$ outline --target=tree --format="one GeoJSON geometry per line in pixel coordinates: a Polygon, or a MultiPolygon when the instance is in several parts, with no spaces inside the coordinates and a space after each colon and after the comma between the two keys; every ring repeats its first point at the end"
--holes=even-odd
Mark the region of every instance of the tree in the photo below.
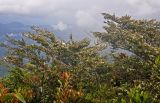
{"type": "Polygon", "coordinates": [[[105,32],[96,32],[95,31],[94,36],[99,38],[102,42],[106,43],[113,47],[114,50],[119,49],[125,50],[133,54],[130,56],[124,53],[118,53],[118,57],[114,55],[114,61],[112,73],[111,73],[113,77],[113,82],[116,82],[118,86],[122,87],[121,86],[127,83],[127,87],[131,88],[137,84],[139,85],[139,84],[143,85],[144,89],[145,90],[150,92],[155,99],[160,98],[159,91],[160,91],[160,87],[158,84],[160,83],[160,79],[158,79],[160,74],[159,70],[160,70],[159,66],[156,70],[153,68],[155,64],[155,60],[159,61],[155,59],[160,56],[160,22],[156,20],[137,20],[133,19],[129,16],[116,17],[115,15],[111,15],[106,13],[103,13],[106,25],[104,27],[105,32]],[[157,74],[156,76],[154,75],[157,74]]]}
{"type": "Polygon", "coordinates": [[[77,102],[81,100],[79,97],[84,92],[90,92],[95,89],[95,85],[100,85],[98,81],[99,77],[96,70],[107,64],[104,59],[100,58],[98,52],[103,46],[100,45],[90,46],[90,40],[86,39],[79,41],[75,41],[71,40],[67,42],[64,42],[56,38],[53,33],[41,28],[37,27],[32,27],[33,31],[24,33],[22,38],[18,40],[12,38],[8,36],[7,39],[8,43],[6,44],[2,43],[1,46],[7,49],[8,53],[2,60],[2,64],[4,64],[11,69],[8,76],[1,81],[12,90],[22,88],[19,92],[24,92],[25,90],[29,90],[33,93],[28,98],[25,94],[26,99],[31,98],[29,102],[51,102],[55,101],[59,102],[60,101],[64,102],[68,101],[75,101],[77,102]]]}

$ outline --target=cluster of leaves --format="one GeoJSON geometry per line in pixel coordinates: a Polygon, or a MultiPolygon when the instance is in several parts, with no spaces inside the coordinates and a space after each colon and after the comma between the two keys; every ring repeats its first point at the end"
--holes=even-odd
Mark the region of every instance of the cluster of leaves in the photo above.
{"type": "Polygon", "coordinates": [[[0,84],[0,102],[3,103],[16,103],[20,101],[20,102],[25,103],[26,103],[26,102],[23,97],[19,92],[18,93],[16,89],[14,92],[9,92],[9,89],[4,87],[4,85],[2,84],[0,84]]]}
{"type": "MultiPolygon", "coordinates": [[[[42,103],[40,102],[47,103],[144,103],[153,102],[157,103],[160,102],[160,67],[159,69],[160,61],[160,22],[153,20],[135,20],[128,16],[118,17],[117,16],[104,13],[105,23],[108,25],[104,26],[105,32],[95,32],[94,36],[103,43],[98,43],[92,46],[91,47],[90,42],[87,38],[80,41],[76,41],[72,40],[72,35],[68,42],[64,42],[55,37],[53,33],[38,27],[32,27],[33,31],[24,33],[21,39],[15,39],[7,36],[7,44],[3,43],[0,45],[8,50],[8,54],[1,60],[1,64],[10,68],[7,76],[1,79],[1,83],[2,83],[14,93],[18,93],[24,98],[25,102],[42,103]],[[107,46],[102,44],[109,44],[116,51],[113,56],[113,62],[107,63],[108,60],[100,55],[101,51],[107,46]],[[126,50],[126,53],[117,52],[116,49],[126,50]],[[133,55],[128,55],[127,53],[131,53],[133,55]]],[[[16,99],[19,103],[18,99],[16,99]]]]}

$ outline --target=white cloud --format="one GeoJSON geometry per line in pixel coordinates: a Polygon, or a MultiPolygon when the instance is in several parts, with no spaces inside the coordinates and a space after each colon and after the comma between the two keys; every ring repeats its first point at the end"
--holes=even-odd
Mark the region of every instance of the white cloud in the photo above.
{"type": "Polygon", "coordinates": [[[75,16],[76,17],[77,25],[81,27],[88,27],[96,24],[97,23],[94,17],[90,14],[84,11],[78,11],[75,16]]]}
{"type": "Polygon", "coordinates": [[[56,10],[60,7],[64,6],[65,0],[0,0],[0,12],[3,13],[8,13],[28,15],[38,15],[36,14],[41,15],[49,13],[48,14],[51,12],[54,12],[56,10]]]}
{"type": "Polygon", "coordinates": [[[55,30],[58,30],[63,31],[67,29],[68,28],[67,24],[66,24],[61,21],[60,20],[57,24],[52,26],[55,30]]]}
{"type": "Polygon", "coordinates": [[[107,0],[0,0],[0,13],[7,14],[7,13],[29,15],[47,15],[47,16],[51,15],[56,16],[56,14],[61,15],[63,13],[67,15],[68,14],[73,16],[74,13],[80,10],[92,10],[92,8],[96,8],[102,10],[110,11],[114,12],[132,14],[131,12],[133,12],[138,15],[146,15],[151,14],[154,12],[160,11],[160,0],[111,0],[113,1],[107,0]]]}
{"type": "Polygon", "coordinates": [[[41,21],[39,20],[44,19],[44,21],[51,22],[50,24],[53,24],[53,22],[58,22],[57,24],[53,26],[55,29],[64,30],[68,29],[68,25],[72,25],[72,27],[77,26],[81,28],[92,29],[92,30],[101,28],[102,26],[103,20],[101,15],[100,17],[100,13],[105,12],[114,13],[119,15],[123,15],[128,14],[135,17],[142,17],[140,18],[147,17],[155,17],[155,16],[159,17],[160,13],[160,0],[0,0],[0,15],[21,15],[26,17],[27,16],[31,18],[33,16],[38,18],[41,17],[41,19],[35,19],[41,21]],[[59,22],[59,21],[63,21],[64,22],[59,22]]]}
{"type": "Polygon", "coordinates": [[[15,37],[17,35],[13,33],[11,33],[7,35],[10,37],[15,37]]]}
{"type": "Polygon", "coordinates": [[[160,10],[160,0],[126,0],[129,5],[133,9],[135,14],[133,14],[141,17],[151,15],[155,13],[158,13],[160,10]]]}

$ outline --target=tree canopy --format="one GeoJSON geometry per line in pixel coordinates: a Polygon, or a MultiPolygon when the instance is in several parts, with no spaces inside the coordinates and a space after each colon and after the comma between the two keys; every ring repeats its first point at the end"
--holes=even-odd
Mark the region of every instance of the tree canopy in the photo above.
{"type": "Polygon", "coordinates": [[[29,103],[93,103],[160,103],[160,70],[159,66],[160,62],[160,22],[156,20],[137,20],[133,19],[129,16],[118,17],[114,15],[103,13],[105,21],[104,32],[94,32],[93,35],[99,39],[102,43],[98,43],[91,45],[89,40],[85,39],[75,42],[71,36],[69,41],[65,42],[55,37],[54,33],[38,27],[32,27],[32,31],[23,33],[21,39],[17,39],[7,36],[7,43],[1,43],[1,47],[3,47],[7,50],[7,54],[1,60],[1,65],[8,67],[10,73],[0,80],[0,102],[4,103],[20,103],[18,102],[29,103]],[[114,58],[112,63],[108,63],[105,57],[101,55],[101,51],[106,49],[108,43],[115,51],[119,49],[128,51],[125,53],[117,52],[110,54],[114,58]],[[131,52],[133,54],[128,56],[127,52],[131,52]]]}

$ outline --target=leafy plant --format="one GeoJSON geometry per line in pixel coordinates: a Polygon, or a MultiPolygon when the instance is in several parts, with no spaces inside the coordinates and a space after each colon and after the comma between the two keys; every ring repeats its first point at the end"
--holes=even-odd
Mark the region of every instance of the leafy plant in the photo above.
{"type": "Polygon", "coordinates": [[[11,93],[10,93],[8,89],[3,86],[3,84],[0,84],[0,102],[3,103],[18,103],[19,102],[26,103],[26,102],[23,96],[19,93],[13,93],[15,92],[11,93]]]}
{"type": "MultiPolygon", "coordinates": [[[[151,103],[152,101],[152,97],[150,97],[149,93],[144,91],[143,89],[142,91],[140,84],[139,86],[135,86],[137,87],[131,88],[128,92],[127,90],[128,101],[130,103],[151,103]]],[[[123,103],[127,103],[127,100],[126,102],[127,99],[121,99],[121,102],[123,103]]]]}

